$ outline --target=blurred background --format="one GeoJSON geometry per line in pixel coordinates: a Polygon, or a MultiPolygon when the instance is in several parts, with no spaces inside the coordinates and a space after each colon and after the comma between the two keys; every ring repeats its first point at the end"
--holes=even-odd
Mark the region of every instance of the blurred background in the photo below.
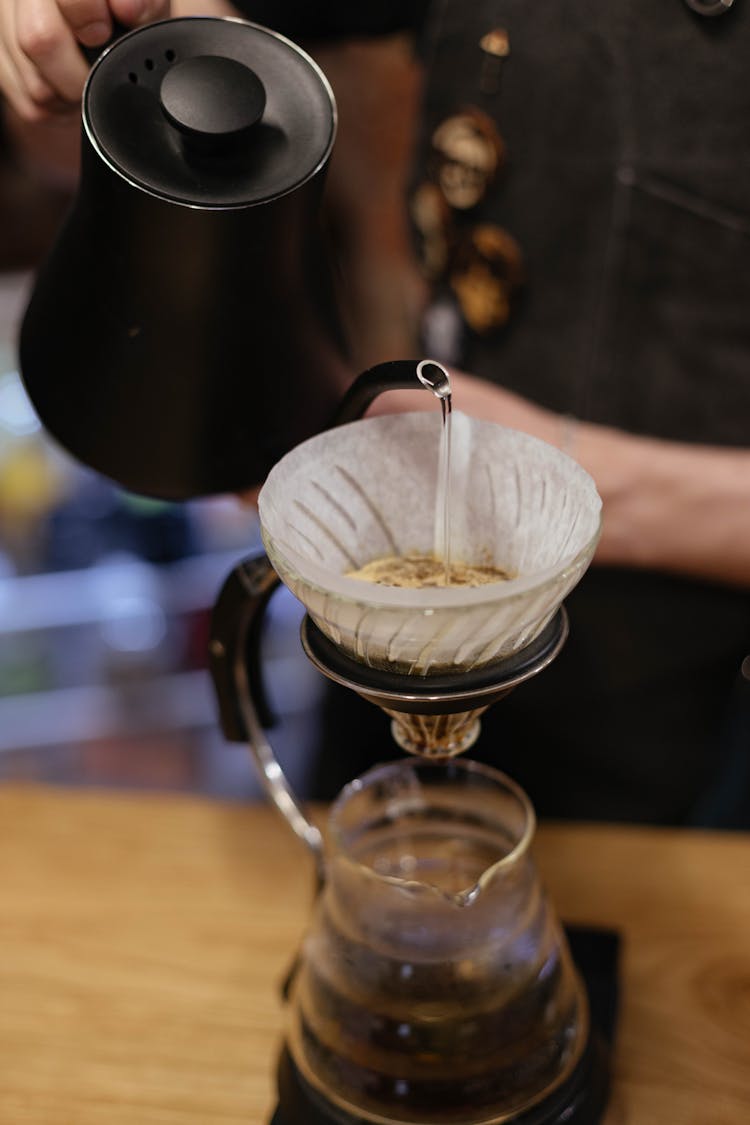
{"type": "MultiPolygon", "coordinates": [[[[27,229],[39,237],[22,243],[2,228],[4,266],[0,272],[0,779],[187,790],[241,799],[260,795],[247,747],[223,740],[206,665],[209,614],[224,579],[236,562],[261,548],[255,509],[230,496],[173,505],[127,494],[74,461],[43,432],[16,369],[16,336],[32,278],[29,264],[44,245],[43,227],[54,214],[58,199],[38,200],[39,224],[30,213],[27,229]]],[[[304,792],[310,767],[321,678],[302,655],[298,635],[301,607],[283,588],[272,599],[264,645],[268,692],[279,721],[271,739],[294,786],[304,792]]]]}

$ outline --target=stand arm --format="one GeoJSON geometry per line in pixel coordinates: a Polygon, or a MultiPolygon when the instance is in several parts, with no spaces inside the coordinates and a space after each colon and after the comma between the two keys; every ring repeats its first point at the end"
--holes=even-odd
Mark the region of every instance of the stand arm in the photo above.
{"type": "Polygon", "coordinates": [[[295,833],[314,855],[318,878],[323,877],[323,841],[319,829],[308,820],[290,786],[262,728],[274,723],[264,690],[261,672],[260,645],[263,617],[268,601],[279,584],[279,579],[267,558],[262,555],[239,562],[225,581],[212,614],[209,647],[209,667],[218,701],[223,734],[230,741],[247,741],[267,797],[277,808],[295,833]]]}

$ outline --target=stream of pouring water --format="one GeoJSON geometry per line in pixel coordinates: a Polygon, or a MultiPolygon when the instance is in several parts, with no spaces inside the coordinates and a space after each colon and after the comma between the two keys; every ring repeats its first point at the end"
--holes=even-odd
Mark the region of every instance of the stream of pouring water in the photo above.
{"type": "Polygon", "coordinates": [[[421,383],[439,399],[442,413],[442,424],[436,496],[434,544],[435,556],[443,559],[445,586],[450,584],[451,561],[450,554],[450,472],[451,450],[452,397],[449,373],[441,364],[431,360],[423,360],[417,366],[417,375],[421,383]]]}

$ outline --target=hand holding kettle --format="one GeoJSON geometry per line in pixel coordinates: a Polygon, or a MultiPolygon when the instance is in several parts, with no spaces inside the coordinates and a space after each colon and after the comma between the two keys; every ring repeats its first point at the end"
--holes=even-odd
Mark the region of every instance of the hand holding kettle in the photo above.
{"type": "Polygon", "coordinates": [[[84,52],[95,53],[111,39],[117,27],[129,28],[170,16],[172,6],[168,0],[0,0],[0,85],[10,106],[23,121],[34,123],[53,115],[77,112],[90,63],[84,52]]]}

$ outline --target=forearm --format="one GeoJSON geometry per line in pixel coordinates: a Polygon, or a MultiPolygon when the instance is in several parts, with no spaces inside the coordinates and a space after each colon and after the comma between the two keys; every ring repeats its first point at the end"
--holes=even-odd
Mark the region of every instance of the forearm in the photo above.
{"type": "MultiPolygon", "coordinates": [[[[636,436],[607,427],[571,420],[541,408],[513,393],[463,373],[452,373],[454,408],[534,435],[570,453],[593,476],[603,500],[603,530],[595,561],[599,564],[651,569],[750,587],[750,450],[692,445],[636,436]]],[[[419,390],[380,396],[373,412],[434,408],[429,395],[419,390]]]]}
{"type": "MultiPolygon", "coordinates": [[[[496,421],[531,432],[571,454],[593,476],[603,501],[603,529],[595,560],[599,564],[657,570],[703,579],[750,587],[750,450],[678,443],[634,435],[604,426],[570,420],[539,408],[494,387],[496,402],[492,414],[496,421]]],[[[456,406],[461,409],[462,378],[456,382],[456,406]]]]}
{"type": "Polygon", "coordinates": [[[599,563],[655,569],[750,587],[750,450],[692,445],[634,436],[603,427],[581,424],[576,438],[575,457],[595,478],[604,502],[603,532],[597,555],[599,563]]]}

